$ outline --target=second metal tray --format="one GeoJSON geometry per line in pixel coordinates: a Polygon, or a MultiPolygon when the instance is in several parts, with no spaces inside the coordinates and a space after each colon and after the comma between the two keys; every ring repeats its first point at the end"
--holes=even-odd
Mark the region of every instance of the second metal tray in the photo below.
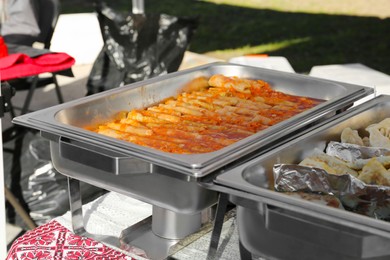
{"type": "Polygon", "coordinates": [[[303,131],[300,135],[292,136],[282,144],[272,148],[263,154],[217,176],[214,181],[215,189],[228,194],[231,201],[237,205],[237,218],[240,240],[243,245],[249,252],[258,256],[266,256],[278,259],[384,259],[389,259],[390,255],[389,245],[390,241],[390,222],[373,218],[337,208],[331,207],[274,191],[273,166],[280,163],[292,164],[299,163],[316,149],[324,150],[329,141],[339,141],[342,130],[347,127],[358,130],[361,134],[368,125],[379,122],[390,117],[390,96],[379,96],[330,119],[310,129],[303,131]]]}

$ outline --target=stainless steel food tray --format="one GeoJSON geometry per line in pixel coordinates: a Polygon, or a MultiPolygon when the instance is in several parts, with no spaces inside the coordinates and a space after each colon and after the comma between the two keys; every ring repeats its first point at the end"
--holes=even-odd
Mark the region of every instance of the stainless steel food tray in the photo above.
{"type": "MultiPolygon", "coordinates": [[[[84,147],[91,153],[96,149],[103,148],[127,157],[137,158],[158,165],[195,177],[201,177],[245,155],[250,153],[275,140],[305,126],[321,119],[347,107],[363,97],[367,96],[374,92],[372,88],[313,78],[307,76],[233,64],[223,63],[215,63],[162,76],[114,89],[49,108],[17,117],[13,121],[14,123],[37,129],[50,136],[59,136],[64,140],[65,146],[75,140],[79,143],[75,146],[71,144],[67,147],[71,149],[70,155],[77,153],[77,147],[84,147]],[[172,96],[176,96],[189,81],[201,76],[209,77],[214,74],[223,74],[227,76],[237,76],[247,78],[262,79],[269,82],[274,89],[288,93],[326,100],[325,102],[296,116],[233,144],[212,153],[185,155],[167,153],[97,134],[83,129],[84,126],[109,119],[117,112],[146,107],[154,104],[172,96]]],[[[118,174],[129,171],[128,167],[121,167],[123,160],[114,159],[109,169],[118,174]]],[[[96,168],[104,167],[102,164],[97,163],[96,168]]]]}
{"type": "Polygon", "coordinates": [[[334,257],[343,255],[344,259],[372,259],[369,257],[381,257],[376,259],[388,259],[390,255],[390,223],[340,209],[330,207],[276,192],[272,189],[274,181],[272,167],[279,163],[298,163],[316,149],[324,150],[329,141],[339,141],[342,130],[347,127],[363,132],[366,126],[390,117],[390,96],[383,95],[366,102],[302,132],[301,135],[291,136],[284,144],[280,144],[254,159],[223,173],[216,177],[214,181],[217,190],[229,194],[230,198],[238,207],[237,217],[241,240],[244,246],[253,253],[262,254],[267,251],[276,254],[287,256],[296,247],[306,248],[303,252],[297,251],[292,255],[296,257],[300,254],[304,255],[317,254],[316,259],[342,259],[334,257]],[[308,232],[312,232],[310,237],[308,232]]]}

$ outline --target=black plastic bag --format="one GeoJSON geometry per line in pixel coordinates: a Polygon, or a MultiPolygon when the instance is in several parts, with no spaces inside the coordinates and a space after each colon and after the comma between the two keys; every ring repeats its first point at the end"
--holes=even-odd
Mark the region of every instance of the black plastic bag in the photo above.
{"type": "Polygon", "coordinates": [[[96,5],[97,13],[104,43],[104,45],[93,66],[87,84],[87,95],[96,93],[128,84],[172,72],[177,71],[181,63],[194,31],[196,29],[198,22],[197,18],[192,18],[176,17],[164,14],[124,14],[116,11],[109,7],[103,2],[96,5]]]}
{"type": "MultiPolygon", "coordinates": [[[[67,177],[56,171],[51,161],[50,148],[50,144],[49,140],[45,139],[38,134],[27,133],[25,137],[26,148],[24,150],[21,159],[22,165],[22,177],[21,184],[23,191],[23,197],[28,206],[30,215],[37,225],[45,224],[52,219],[66,213],[69,209],[69,199],[67,177]]],[[[81,195],[83,199],[83,203],[90,201],[104,194],[106,191],[86,183],[80,182],[81,195]]]]}

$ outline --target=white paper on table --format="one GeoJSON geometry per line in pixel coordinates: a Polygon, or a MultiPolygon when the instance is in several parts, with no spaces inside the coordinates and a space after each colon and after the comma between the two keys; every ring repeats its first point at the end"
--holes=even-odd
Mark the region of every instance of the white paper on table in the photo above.
{"type": "Polygon", "coordinates": [[[252,56],[248,55],[250,56],[242,56],[236,57],[229,59],[229,62],[232,63],[243,65],[258,67],[262,68],[275,70],[287,72],[296,73],[295,72],[288,60],[284,57],[280,56],[258,56],[254,55],[252,56]]]}

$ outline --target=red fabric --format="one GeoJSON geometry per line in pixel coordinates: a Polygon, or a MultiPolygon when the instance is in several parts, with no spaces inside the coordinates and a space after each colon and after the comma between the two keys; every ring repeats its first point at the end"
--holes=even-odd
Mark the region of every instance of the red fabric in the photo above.
{"type": "Polygon", "coordinates": [[[67,69],[70,69],[75,62],[74,58],[65,53],[51,53],[43,54],[39,56],[33,58],[21,53],[16,53],[0,58],[0,77],[1,81],[4,81],[19,78],[36,75],[47,72],[55,72],[67,69]]]}
{"type": "Polygon", "coordinates": [[[8,48],[4,41],[4,40],[0,35],[0,58],[3,57],[8,56],[8,48]]]}
{"type": "Polygon", "coordinates": [[[98,260],[130,260],[135,259],[106,246],[101,243],[89,238],[77,236],[54,220],[50,222],[40,226],[33,230],[29,231],[15,241],[12,245],[7,256],[6,260],[31,260],[35,259],[48,260],[75,260],[79,259],[98,260]]]}

